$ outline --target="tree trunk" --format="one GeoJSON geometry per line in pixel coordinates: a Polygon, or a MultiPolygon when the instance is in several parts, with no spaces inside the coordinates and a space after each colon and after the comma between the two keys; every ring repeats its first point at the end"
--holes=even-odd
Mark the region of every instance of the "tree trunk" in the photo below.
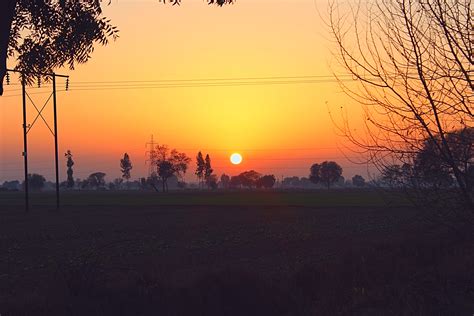
{"type": "Polygon", "coordinates": [[[3,80],[5,76],[6,72],[6,65],[8,46],[10,36],[11,26],[15,11],[15,7],[18,0],[2,0],[0,3],[0,96],[3,95],[3,80]]]}

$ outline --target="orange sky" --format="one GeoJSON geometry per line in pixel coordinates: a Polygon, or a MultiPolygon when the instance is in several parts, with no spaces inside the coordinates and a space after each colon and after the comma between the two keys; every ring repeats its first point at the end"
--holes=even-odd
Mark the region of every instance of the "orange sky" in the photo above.
{"type": "MultiPolygon", "coordinates": [[[[199,150],[210,154],[217,174],[234,174],[250,169],[282,176],[307,176],[311,163],[335,159],[342,165],[347,179],[357,172],[366,175],[365,168],[348,163],[337,147],[345,142],[335,134],[326,103],[335,108],[344,105],[355,119],[360,113],[335,82],[278,85],[252,85],[142,89],[136,89],[113,87],[99,88],[95,82],[182,79],[329,75],[337,68],[330,51],[330,36],[317,11],[325,12],[324,1],[306,0],[289,1],[263,0],[239,0],[236,4],[220,8],[206,5],[200,0],[184,0],[180,7],[160,4],[157,0],[119,0],[104,8],[105,13],[120,30],[120,39],[105,47],[97,47],[90,61],[72,71],[65,69],[57,71],[71,75],[70,91],[60,93],[58,98],[59,136],[61,168],[65,169],[64,152],[71,148],[76,162],[74,176],[82,178],[95,171],[106,171],[108,181],[119,176],[119,159],[128,151],[134,164],[132,178],[145,177],[145,144],[153,133],[157,141],[186,152],[193,158],[199,150]],[[244,164],[234,167],[227,157],[233,152],[240,152],[244,157],[244,164]]],[[[0,101],[0,181],[22,177],[22,124],[20,85],[10,85],[0,101]]],[[[43,174],[51,179],[54,170],[53,139],[43,122],[38,121],[29,135],[30,171],[43,174]]],[[[48,96],[47,89],[30,88],[34,100],[40,107],[48,96]]],[[[31,103],[28,107],[30,124],[35,115],[31,103]]],[[[52,108],[48,105],[45,116],[52,121],[52,108]]],[[[64,89],[64,81],[59,79],[58,88],[64,89]]],[[[61,169],[61,180],[67,176],[61,169]]],[[[9,67],[14,66],[14,60],[9,60],[9,67]]]]}

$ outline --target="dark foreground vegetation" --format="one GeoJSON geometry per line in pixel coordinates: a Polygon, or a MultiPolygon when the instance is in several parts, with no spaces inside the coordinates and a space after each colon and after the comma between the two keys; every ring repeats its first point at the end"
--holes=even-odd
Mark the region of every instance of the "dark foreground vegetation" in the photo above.
{"type": "Polygon", "coordinates": [[[71,193],[63,198],[64,206],[59,212],[52,207],[53,195],[33,196],[34,206],[29,214],[21,208],[21,193],[0,193],[0,314],[5,315],[471,315],[474,311],[474,242],[415,220],[416,211],[397,199],[387,206],[384,198],[376,198],[374,192],[314,192],[263,192],[146,194],[129,192],[123,194],[115,192],[71,193]]]}

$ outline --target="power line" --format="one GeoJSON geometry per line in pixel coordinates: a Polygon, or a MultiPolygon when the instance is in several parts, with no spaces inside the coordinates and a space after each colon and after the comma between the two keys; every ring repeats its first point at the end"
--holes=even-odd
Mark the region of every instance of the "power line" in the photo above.
{"type": "MultiPolygon", "coordinates": [[[[183,88],[195,88],[218,87],[227,87],[250,86],[290,85],[295,84],[312,84],[333,83],[343,81],[355,81],[352,79],[342,79],[340,80],[329,79],[325,80],[310,80],[288,81],[270,81],[248,82],[238,82],[216,83],[207,83],[185,84],[164,84],[142,85],[102,85],[78,86],[77,88],[72,84],[68,91],[93,91],[116,90],[139,90],[160,89],[183,88]]],[[[22,94],[17,94],[13,95],[8,95],[3,97],[12,97],[19,96],[22,94]]],[[[47,92],[37,92],[32,94],[42,94],[47,92]]],[[[67,91],[65,90],[57,90],[57,92],[67,91]]]]}
{"type": "MultiPolygon", "coordinates": [[[[274,76],[254,77],[214,78],[205,78],[183,79],[165,79],[143,80],[127,80],[105,81],[79,81],[74,84],[91,84],[114,83],[142,83],[169,82],[201,82],[224,81],[246,81],[253,80],[251,81],[262,80],[301,79],[309,79],[313,78],[326,79],[324,78],[334,79],[334,75],[304,75],[300,76],[274,76]]],[[[344,75],[340,75],[339,77],[353,77],[349,73],[344,75]]]]}
{"type": "MultiPolygon", "coordinates": [[[[216,78],[176,79],[140,80],[94,81],[83,81],[75,82],[73,87],[69,90],[82,91],[107,90],[124,90],[147,89],[172,88],[216,87],[233,86],[270,85],[308,84],[327,83],[346,81],[354,81],[351,75],[340,75],[341,80],[329,75],[308,75],[306,76],[277,76],[255,77],[216,78]]],[[[48,86],[47,83],[42,86],[48,86]]],[[[12,97],[17,95],[9,95],[12,97]]],[[[14,89],[9,91],[16,91],[14,89]]]]}
{"type": "MultiPolygon", "coordinates": [[[[302,75],[296,76],[272,76],[252,77],[248,77],[206,78],[177,79],[163,79],[141,80],[114,80],[92,81],[77,81],[73,84],[84,86],[82,85],[92,85],[115,84],[142,84],[147,83],[151,84],[156,83],[202,83],[223,82],[230,81],[235,82],[250,81],[287,80],[302,80],[329,79],[334,80],[336,79],[334,75],[302,75]]],[[[353,78],[352,74],[344,74],[342,75],[338,75],[337,78],[353,78]]],[[[52,85],[49,83],[42,83],[41,86],[47,86],[52,85]]],[[[12,86],[21,84],[15,83],[11,83],[12,86]]]]}
{"type": "MultiPolygon", "coordinates": [[[[273,81],[239,82],[213,83],[178,84],[152,84],[140,85],[136,84],[132,85],[118,85],[78,86],[77,88],[72,85],[69,91],[92,91],[115,90],[137,90],[158,89],[181,88],[193,88],[216,87],[227,87],[250,86],[255,86],[259,85],[261,86],[282,85],[305,84],[318,84],[339,82],[336,80],[329,79],[327,80],[309,80],[287,81],[273,81]]],[[[354,81],[351,79],[342,79],[338,81],[354,81]]]]}

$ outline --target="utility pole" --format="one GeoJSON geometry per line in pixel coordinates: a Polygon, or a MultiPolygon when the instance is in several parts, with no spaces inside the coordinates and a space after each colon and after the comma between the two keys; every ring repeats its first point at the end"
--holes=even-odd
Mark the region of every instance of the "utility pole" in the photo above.
{"type": "Polygon", "coordinates": [[[27,127],[28,129],[27,123],[26,100],[26,89],[25,85],[26,85],[24,78],[22,74],[21,80],[22,84],[22,99],[23,121],[23,137],[24,145],[23,149],[24,165],[24,175],[25,205],[25,211],[28,212],[29,210],[29,198],[28,175],[28,167],[27,144],[27,127]]]}
{"type": "MultiPolygon", "coordinates": [[[[52,134],[55,142],[55,169],[56,191],[56,207],[58,210],[60,206],[59,191],[59,175],[58,142],[57,115],[57,99],[56,78],[59,77],[66,78],[66,91],[68,90],[69,80],[69,76],[65,75],[59,75],[55,73],[44,73],[38,72],[28,73],[28,75],[35,75],[39,78],[44,77],[50,77],[52,80],[52,93],[41,108],[38,108],[26,90],[26,73],[17,70],[7,69],[7,84],[9,84],[8,72],[14,72],[19,73],[22,87],[22,100],[23,122],[23,144],[24,170],[25,210],[28,211],[30,205],[29,200],[28,161],[28,139],[27,135],[30,131],[38,119],[41,118],[52,134]],[[54,120],[53,124],[54,132],[50,127],[42,113],[51,98],[53,99],[53,108],[54,120]],[[35,109],[37,113],[31,124],[27,124],[27,98],[35,109]]],[[[40,86],[40,79],[38,79],[38,86],[40,86]]]]}
{"type": "Polygon", "coordinates": [[[58,149],[58,143],[57,122],[57,112],[56,91],[56,75],[54,72],[52,77],[53,83],[53,100],[54,122],[54,129],[55,151],[55,164],[56,196],[56,207],[58,210],[60,206],[59,187],[59,170],[58,149]]]}

